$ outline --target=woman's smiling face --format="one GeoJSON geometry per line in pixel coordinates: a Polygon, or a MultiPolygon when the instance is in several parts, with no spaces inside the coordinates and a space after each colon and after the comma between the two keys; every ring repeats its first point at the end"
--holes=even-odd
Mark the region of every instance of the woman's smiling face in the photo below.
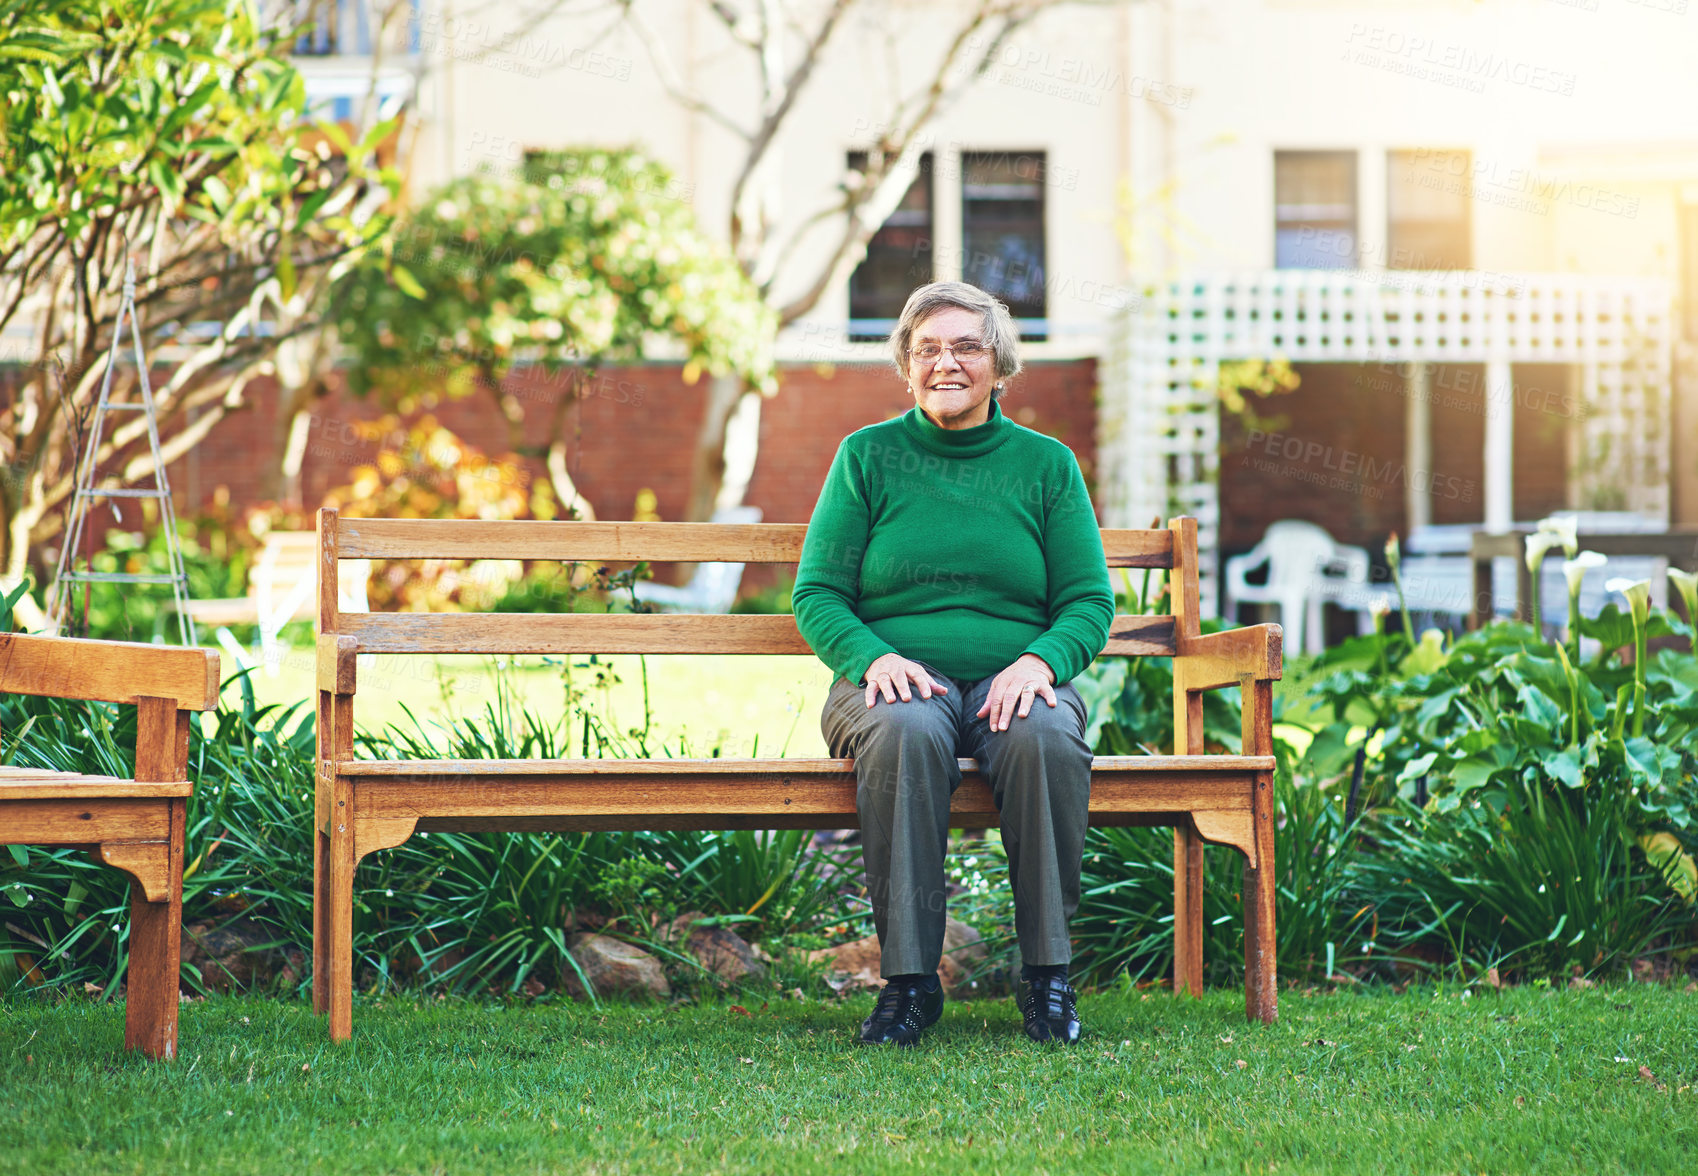
{"type": "Polygon", "coordinates": [[[984,423],[989,419],[991,394],[997,381],[995,354],[986,347],[977,358],[964,360],[956,356],[952,346],[930,362],[919,359],[914,353],[926,344],[941,346],[968,343],[984,346],[984,322],[981,313],[953,306],[934,313],[916,325],[909,341],[908,382],[920,408],[935,424],[946,429],[965,429],[984,423]]]}

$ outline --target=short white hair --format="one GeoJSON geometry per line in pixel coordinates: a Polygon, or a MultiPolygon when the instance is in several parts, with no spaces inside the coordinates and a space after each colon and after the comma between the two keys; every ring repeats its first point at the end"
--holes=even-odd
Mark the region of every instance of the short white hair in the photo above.
{"type": "Polygon", "coordinates": [[[899,374],[906,378],[908,372],[909,344],[918,325],[935,313],[949,309],[961,309],[982,314],[984,323],[983,340],[995,357],[1000,398],[1000,382],[1017,374],[1022,366],[1019,350],[1019,333],[1007,306],[977,286],[961,281],[937,281],[918,287],[909,297],[890,336],[892,359],[899,374]]]}

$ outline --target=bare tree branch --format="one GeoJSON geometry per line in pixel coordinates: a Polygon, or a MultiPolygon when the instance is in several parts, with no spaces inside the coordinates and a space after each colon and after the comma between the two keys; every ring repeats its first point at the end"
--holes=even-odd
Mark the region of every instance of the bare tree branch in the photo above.
{"type": "Polygon", "coordinates": [[[703,115],[746,142],[752,139],[752,133],[701,97],[688,91],[663,44],[642,13],[637,10],[636,0],[618,0],[625,11],[625,21],[637,36],[655,69],[662,86],[673,101],[689,111],[703,115]]]}
{"type": "MultiPolygon", "coordinates": [[[[730,237],[731,247],[741,262],[744,258],[742,243],[745,229],[743,205],[747,186],[762,163],[776,136],[816,68],[823,50],[844,13],[852,6],[855,0],[834,0],[796,64],[779,85],[775,102],[770,102],[771,92],[763,96],[763,104],[767,106],[760,126],[750,140],[750,148],[732,189],[730,237]]],[[[783,34],[769,27],[763,27],[763,36],[770,41],[783,34]]],[[[763,66],[763,83],[770,87],[774,81],[763,66]]],[[[753,274],[755,267],[751,264],[744,266],[746,272],[753,274]]],[[[769,55],[763,51],[763,63],[769,55]]]]}
{"type": "Polygon", "coordinates": [[[875,174],[869,160],[869,183],[849,192],[844,208],[844,228],[827,264],[818,271],[814,282],[780,309],[780,323],[786,325],[811,311],[826,291],[845,281],[864,256],[866,245],[905,194],[918,153],[920,132],[941,115],[987,72],[1011,35],[1044,8],[1044,4],[1002,5],[983,2],[973,19],[957,32],[926,88],[900,103],[881,148],[897,158],[882,174],[875,174]],[[993,20],[998,26],[976,55],[967,54],[981,28],[993,20]],[[965,75],[952,83],[948,80],[964,56],[972,58],[965,75]]]}

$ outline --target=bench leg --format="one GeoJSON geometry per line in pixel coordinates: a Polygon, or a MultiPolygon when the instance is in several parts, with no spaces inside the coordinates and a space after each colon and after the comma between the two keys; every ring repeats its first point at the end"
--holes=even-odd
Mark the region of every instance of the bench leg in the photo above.
{"type": "Polygon", "coordinates": [[[355,863],[354,828],[354,794],[351,782],[335,773],[333,764],[352,755],[351,696],[320,691],[318,709],[318,762],[314,824],[314,953],[313,998],[315,1012],[329,1014],[330,1039],[338,1042],[351,1036],[352,954],[352,886],[355,863]]]}
{"type": "Polygon", "coordinates": [[[328,1013],[331,1040],[342,1041],[351,1036],[352,954],[352,886],[354,870],[354,841],[347,784],[339,782],[330,789],[329,815],[315,834],[314,893],[314,964],[313,997],[315,1013],[328,1013]]]}
{"type": "Polygon", "coordinates": [[[1253,869],[1246,858],[1243,886],[1245,925],[1246,1013],[1249,1020],[1271,1024],[1277,1019],[1277,956],[1275,914],[1275,886],[1276,882],[1272,777],[1264,775],[1258,778],[1253,799],[1253,826],[1258,864],[1253,869]]]}
{"type": "Polygon", "coordinates": [[[1174,966],[1173,986],[1176,993],[1188,992],[1194,996],[1201,996],[1203,989],[1203,927],[1204,843],[1196,831],[1188,825],[1174,828],[1175,871],[1174,966]]]}
{"type": "Polygon", "coordinates": [[[125,1017],[125,1047],[157,1059],[171,1060],[177,1053],[181,925],[182,921],[182,861],[185,803],[181,798],[169,801],[170,833],[166,848],[169,858],[167,896],[161,901],[149,901],[140,880],[131,882],[131,919],[125,1017]]]}
{"type": "Polygon", "coordinates": [[[327,927],[329,947],[329,984],[328,1003],[330,1038],[334,1041],[346,1041],[351,1035],[351,1003],[353,978],[352,925],[352,888],[355,862],[352,821],[336,821],[328,841],[330,892],[328,898],[327,927]]]}
{"type": "Polygon", "coordinates": [[[330,940],[328,919],[331,899],[330,884],[330,840],[323,831],[323,821],[320,817],[314,832],[313,915],[313,966],[312,999],[314,1013],[322,1015],[329,1009],[330,978],[329,953],[330,940]]]}

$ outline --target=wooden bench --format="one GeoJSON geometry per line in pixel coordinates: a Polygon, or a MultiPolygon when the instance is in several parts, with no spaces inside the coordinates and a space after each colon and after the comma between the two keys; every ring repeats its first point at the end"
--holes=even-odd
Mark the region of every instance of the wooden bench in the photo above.
{"type": "MultiPolygon", "coordinates": [[[[852,759],[361,761],[352,755],[357,654],[811,653],[789,615],[340,613],[336,609],[338,561],[345,559],[478,559],[796,563],[804,540],[805,525],[342,519],[327,509],[319,514],[318,761],[316,815],[314,1001],[337,1041],[351,1035],[353,885],[357,864],[368,853],[401,845],[418,831],[840,828],[858,825],[852,759]]],[[[1096,758],[1090,807],[1092,824],[1175,827],[1175,989],[1201,993],[1203,845],[1230,845],[1245,857],[1246,1014],[1265,1023],[1276,1018],[1271,684],[1281,673],[1281,630],[1268,624],[1200,636],[1195,519],[1177,518],[1164,530],[1104,530],[1109,566],[1170,570],[1174,615],[1115,617],[1106,655],[1175,656],[1174,717],[1181,755],[1096,758]],[[1203,755],[1202,690],[1240,686],[1244,704],[1241,754],[1203,755]]],[[[988,787],[973,760],[962,760],[964,779],[952,802],[952,824],[980,828],[1000,823],[988,787]]]]}
{"type": "Polygon", "coordinates": [[[132,704],[138,707],[134,780],[0,765],[0,844],[77,847],[131,876],[131,918],[126,1005],[125,1047],[168,1060],[176,1055],[185,807],[192,788],[187,776],[189,714],[217,705],[220,659],[208,650],[0,633],[0,692],[132,704]]]}

